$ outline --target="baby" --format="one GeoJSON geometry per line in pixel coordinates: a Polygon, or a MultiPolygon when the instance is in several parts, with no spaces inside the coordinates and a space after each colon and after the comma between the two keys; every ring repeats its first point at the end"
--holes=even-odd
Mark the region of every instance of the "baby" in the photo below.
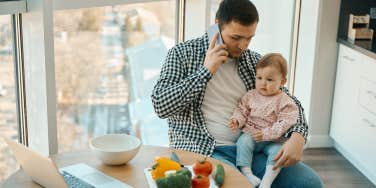
{"type": "Polygon", "coordinates": [[[286,84],[287,69],[287,65],[286,61],[281,54],[275,53],[270,53],[261,58],[256,66],[256,88],[247,92],[242,98],[229,121],[229,127],[235,132],[239,127],[243,132],[237,141],[237,159],[236,164],[244,174],[255,187],[259,185],[260,188],[264,188],[271,187],[272,183],[279,173],[281,169],[273,170],[274,163],[273,159],[280,149],[283,141],[283,136],[291,126],[297,123],[297,119],[299,114],[298,108],[292,98],[280,89],[286,84]],[[262,180],[255,176],[251,169],[253,152],[262,152],[268,156],[266,166],[266,170],[262,180]]]}

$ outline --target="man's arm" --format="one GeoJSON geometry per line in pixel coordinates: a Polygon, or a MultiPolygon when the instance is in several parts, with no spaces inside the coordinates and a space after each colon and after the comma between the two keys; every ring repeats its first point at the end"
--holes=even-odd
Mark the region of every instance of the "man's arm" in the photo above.
{"type": "Polygon", "coordinates": [[[288,140],[284,143],[279,151],[273,160],[277,162],[275,164],[272,170],[276,170],[278,168],[283,167],[287,167],[295,164],[300,161],[301,161],[303,152],[304,141],[304,137],[299,133],[295,132],[293,132],[288,140]]]}
{"type": "Polygon", "coordinates": [[[219,35],[220,34],[216,33],[210,44],[206,54],[204,62],[200,66],[200,67],[195,74],[187,75],[187,67],[184,66],[184,58],[180,56],[179,52],[184,50],[177,47],[172,48],[169,52],[162,68],[160,78],[153,90],[152,95],[152,102],[155,110],[159,117],[166,118],[185,109],[190,104],[196,100],[198,96],[202,93],[207,83],[215,72],[216,72],[221,65],[228,60],[228,52],[225,50],[226,46],[222,44],[216,45],[215,44],[219,35]]]}
{"type": "Polygon", "coordinates": [[[307,124],[304,112],[304,110],[299,100],[294,96],[290,95],[287,88],[283,88],[283,90],[286,94],[292,98],[299,110],[299,114],[298,118],[297,123],[288,130],[284,136],[286,138],[290,138],[292,133],[294,132],[298,133],[303,137],[305,141],[307,140],[308,132],[308,124],[307,124]]]}
{"type": "Polygon", "coordinates": [[[155,111],[159,117],[166,118],[170,116],[183,110],[197,98],[204,88],[206,84],[212,75],[208,70],[208,69],[203,66],[200,67],[195,74],[193,74],[186,76],[186,71],[183,63],[184,59],[180,57],[178,52],[176,48],[169,49],[169,51],[161,71],[160,77],[155,86],[151,95],[152,101],[155,111]]]}

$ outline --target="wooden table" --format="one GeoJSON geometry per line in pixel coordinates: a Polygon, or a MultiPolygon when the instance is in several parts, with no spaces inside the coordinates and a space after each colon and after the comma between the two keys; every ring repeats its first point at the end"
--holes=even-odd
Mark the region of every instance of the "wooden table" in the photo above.
{"type": "MultiPolygon", "coordinates": [[[[172,149],[166,147],[146,146],[142,146],[138,154],[130,161],[126,165],[116,166],[109,166],[104,164],[90,151],[83,151],[67,153],[62,153],[52,157],[50,157],[54,160],[58,167],[62,167],[78,163],[84,163],[97,169],[108,175],[126,183],[136,188],[147,188],[148,186],[143,170],[148,167],[151,167],[155,156],[163,156],[170,157],[171,151],[175,151],[179,157],[182,164],[187,165],[192,165],[195,161],[204,157],[202,155],[191,152],[172,149]]],[[[244,188],[248,187],[252,187],[246,178],[237,170],[213,158],[206,158],[214,165],[219,163],[223,164],[225,171],[225,179],[223,187],[225,188],[240,187],[244,188]]],[[[2,186],[4,188],[40,188],[40,186],[33,182],[22,170],[18,170],[18,171],[5,180],[2,186]]]]}

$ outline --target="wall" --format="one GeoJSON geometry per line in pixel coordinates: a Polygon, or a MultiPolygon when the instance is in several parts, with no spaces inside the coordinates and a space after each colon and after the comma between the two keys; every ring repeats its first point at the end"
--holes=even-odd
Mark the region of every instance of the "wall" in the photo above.
{"type": "Polygon", "coordinates": [[[185,34],[184,41],[195,38],[200,37],[204,34],[207,28],[206,27],[206,19],[204,19],[208,14],[208,10],[206,1],[198,0],[190,0],[190,1],[186,3],[186,7],[185,26],[185,34]]]}
{"type": "Polygon", "coordinates": [[[338,46],[336,40],[337,34],[340,0],[322,0],[318,1],[302,0],[301,9],[300,28],[299,33],[295,85],[295,94],[301,102],[306,112],[306,116],[309,124],[309,134],[308,147],[332,147],[332,141],[329,136],[329,129],[331,117],[331,108],[335,78],[338,46]]]}
{"type": "Polygon", "coordinates": [[[252,0],[258,10],[260,19],[257,29],[256,34],[249,47],[250,49],[262,54],[273,52],[278,52],[282,54],[287,59],[290,64],[291,59],[293,28],[294,16],[295,0],[273,1],[275,0],[252,0]]]}

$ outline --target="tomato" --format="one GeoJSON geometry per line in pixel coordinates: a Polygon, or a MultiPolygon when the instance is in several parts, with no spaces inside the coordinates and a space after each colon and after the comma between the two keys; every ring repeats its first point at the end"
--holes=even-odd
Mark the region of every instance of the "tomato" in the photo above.
{"type": "Polygon", "coordinates": [[[210,181],[208,177],[200,175],[196,175],[192,180],[192,188],[209,188],[210,184],[210,181]]]}
{"type": "Polygon", "coordinates": [[[197,175],[209,176],[211,174],[212,170],[212,164],[208,161],[204,159],[205,160],[198,161],[194,164],[193,168],[193,172],[197,175]]]}

